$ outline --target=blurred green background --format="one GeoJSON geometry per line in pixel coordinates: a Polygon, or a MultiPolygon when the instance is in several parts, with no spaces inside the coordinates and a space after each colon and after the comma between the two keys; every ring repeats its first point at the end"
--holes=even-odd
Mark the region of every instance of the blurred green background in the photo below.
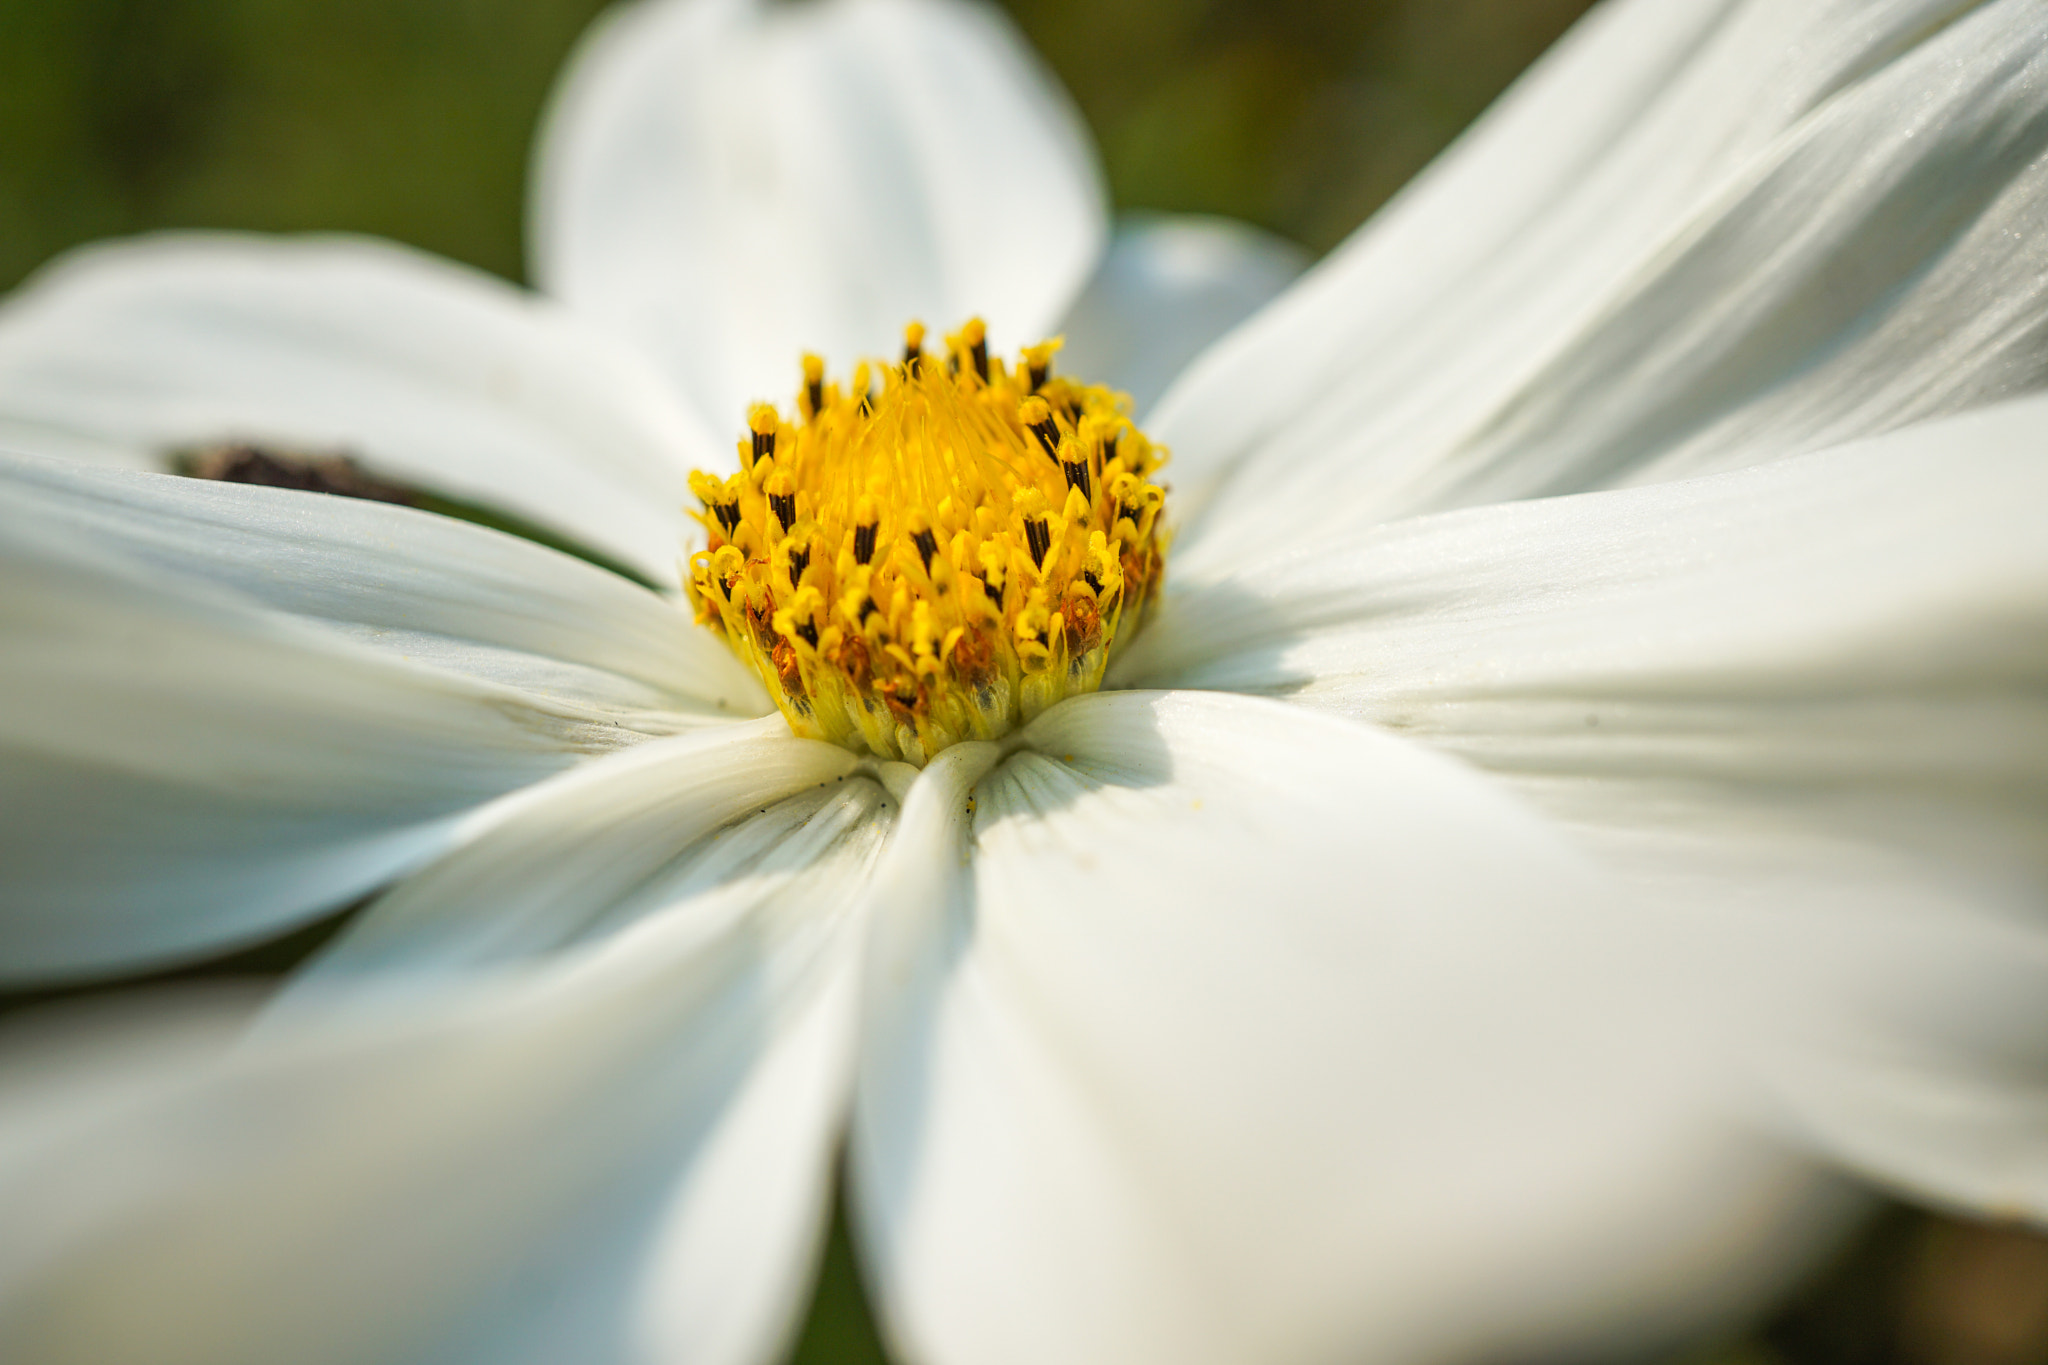
{"type": "MultiPolygon", "coordinates": [[[[555,69],[603,0],[0,0],[0,287],[9,287],[50,255],[82,240],[162,226],[356,230],[395,237],[517,279],[521,274],[521,200],[529,139],[555,69]]],[[[1070,87],[1098,136],[1116,200],[1122,207],[1222,212],[1256,221],[1320,252],[1335,243],[1418,168],[1584,9],[1588,0],[1012,0],[1009,9],[1070,87]]]]}
{"type": "MultiPolygon", "coordinates": [[[[389,236],[520,279],[522,199],[528,145],[554,71],[603,0],[0,0],[0,289],[70,244],[164,226],[355,230],[389,236]]],[[[1336,243],[1431,157],[1588,6],[1582,0],[1013,0],[1007,6],[1074,94],[1096,134],[1119,207],[1218,212],[1253,220],[1320,253],[1336,243]]],[[[1659,1365],[2048,1365],[2048,1242],[1896,1208],[1759,1329],[1659,1365]]],[[[796,1354],[802,1365],[880,1361],[841,1219],[796,1354]]],[[[207,975],[272,972],[310,946],[293,940],[204,969],[207,975]]]]}

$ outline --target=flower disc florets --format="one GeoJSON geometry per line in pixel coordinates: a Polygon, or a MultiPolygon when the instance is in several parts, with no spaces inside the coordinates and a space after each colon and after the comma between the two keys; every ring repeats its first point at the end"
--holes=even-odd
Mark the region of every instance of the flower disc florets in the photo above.
{"type": "Polygon", "coordinates": [[[1057,340],[1026,349],[1016,370],[988,355],[984,326],[976,319],[950,338],[944,359],[925,354],[923,327],[910,325],[901,363],[862,362],[847,385],[827,381],[821,359],[807,355],[793,422],[765,403],[751,410],[739,473],[724,479],[699,471],[690,480],[710,543],[691,558],[687,588],[698,615],[758,670],[796,733],[920,765],[950,743],[1000,737],[1067,695],[1097,689],[1115,643],[1129,633],[1158,590],[1163,567],[1163,489],[1151,479],[1166,458],[1131,421],[1124,396],[1050,373],[1057,340]]]}

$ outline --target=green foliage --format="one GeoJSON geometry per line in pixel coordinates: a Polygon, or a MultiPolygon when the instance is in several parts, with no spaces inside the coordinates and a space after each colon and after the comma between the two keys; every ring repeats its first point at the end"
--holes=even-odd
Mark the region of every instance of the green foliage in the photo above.
{"type": "Polygon", "coordinates": [[[1011,0],[1008,6],[1075,95],[1098,137],[1120,206],[1220,213],[1255,221],[1321,252],[1333,246],[1415,173],[1584,11],[1591,0],[1283,0],[1011,0]]]}
{"type": "MultiPolygon", "coordinates": [[[[0,0],[0,289],[56,253],[91,238],[169,227],[362,231],[396,238],[519,279],[522,201],[529,144],[554,72],[604,0],[0,0]]],[[[1011,0],[1010,9],[1068,84],[1097,133],[1121,207],[1221,212],[1254,220],[1318,249],[1327,249],[1397,188],[1586,6],[1586,0],[1011,0]]]]}
{"type": "Polygon", "coordinates": [[[0,0],[0,285],[8,285],[66,245],[101,236],[172,226],[359,231],[392,236],[517,278],[521,269],[520,223],[528,144],[553,73],[602,0],[0,0]]]}

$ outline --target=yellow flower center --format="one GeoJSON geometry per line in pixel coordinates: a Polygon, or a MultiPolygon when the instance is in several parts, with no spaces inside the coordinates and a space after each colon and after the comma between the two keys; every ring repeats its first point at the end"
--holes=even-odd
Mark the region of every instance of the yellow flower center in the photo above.
{"type": "Polygon", "coordinates": [[[846,385],[827,381],[821,359],[807,355],[793,421],[765,403],[752,408],[739,473],[725,479],[700,471],[691,476],[709,546],[691,557],[686,587],[698,616],[759,672],[796,733],[920,765],[951,743],[1000,737],[1067,695],[1097,689],[1117,640],[1127,637],[1158,590],[1164,564],[1163,488],[1151,480],[1166,458],[1131,421],[1125,396],[1051,374],[1058,339],[1026,349],[1016,370],[988,354],[985,327],[977,318],[948,339],[945,358],[925,354],[923,326],[911,323],[901,363],[862,362],[846,385]]]}

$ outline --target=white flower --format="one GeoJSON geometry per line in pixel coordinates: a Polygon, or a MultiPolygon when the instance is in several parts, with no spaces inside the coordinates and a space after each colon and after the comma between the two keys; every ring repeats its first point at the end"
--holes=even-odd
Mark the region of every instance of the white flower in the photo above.
{"type": "MultiPolygon", "coordinates": [[[[555,526],[660,582],[673,579],[687,473],[808,345],[844,360],[883,347],[905,317],[980,314],[1012,345],[1052,326],[1100,248],[1100,196],[1074,120],[994,17],[934,0],[837,0],[800,10],[670,0],[610,20],[570,76],[541,161],[538,272],[559,305],[382,246],[212,238],[114,245],[61,264],[0,312],[0,443],[84,458],[0,465],[0,967],[24,981],[137,968],[269,935],[402,877],[244,1031],[213,1013],[21,1052],[0,1101],[0,1356],[19,1361],[747,1361],[771,1358],[801,1300],[843,1136],[869,1279],[903,1357],[925,1362],[1415,1360],[1593,1348],[1737,1309],[1777,1283],[1854,1203],[1831,1169],[2001,1214],[2048,1215],[2043,819],[2048,803],[2048,397],[2048,23],[2038,0],[1628,0],[1599,9],[1390,210],[1177,381],[1147,425],[1172,447],[1184,521],[1163,606],[1101,691],[1047,711],[1013,751],[958,744],[914,777],[790,735],[750,680],[670,599],[523,541],[409,509],[113,469],[224,438],[357,453],[372,470],[555,526]]],[[[1136,345],[1283,271],[1257,244],[1211,227],[1208,292],[1145,285],[1172,224],[1113,251],[1098,286],[1157,311],[1136,345]]]]}

